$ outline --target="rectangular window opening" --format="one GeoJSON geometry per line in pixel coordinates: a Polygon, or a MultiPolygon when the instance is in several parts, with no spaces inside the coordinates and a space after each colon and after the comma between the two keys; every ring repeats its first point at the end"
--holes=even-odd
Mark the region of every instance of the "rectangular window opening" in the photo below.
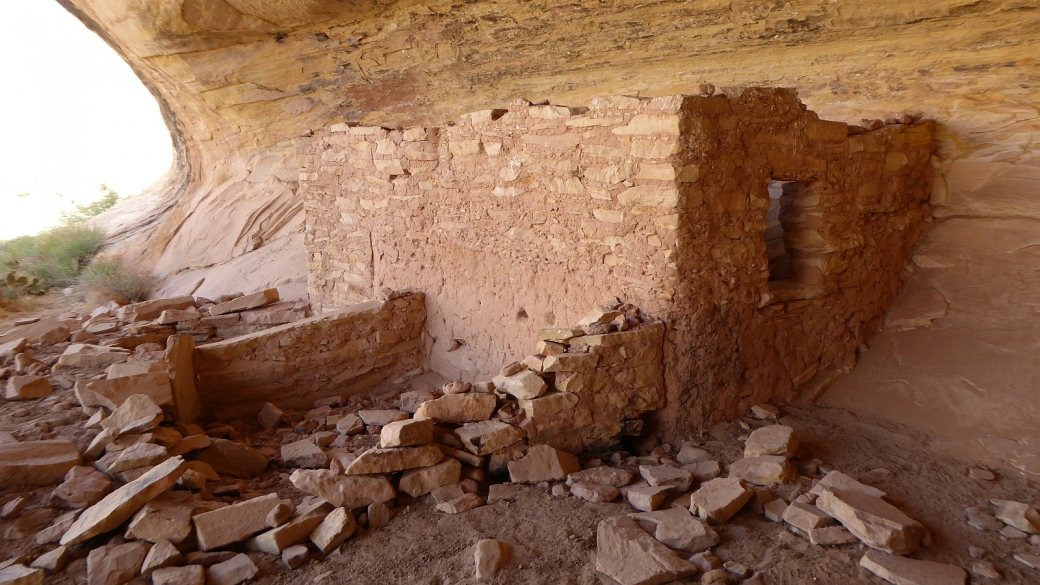
{"type": "Polygon", "coordinates": [[[791,255],[785,244],[785,206],[789,204],[794,196],[795,190],[791,188],[784,188],[788,185],[794,187],[793,182],[772,180],[769,184],[768,189],[770,204],[767,217],[768,221],[768,226],[765,232],[766,248],[766,256],[769,268],[769,281],[773,281],[790,279],[793,275],[791,255]]]}

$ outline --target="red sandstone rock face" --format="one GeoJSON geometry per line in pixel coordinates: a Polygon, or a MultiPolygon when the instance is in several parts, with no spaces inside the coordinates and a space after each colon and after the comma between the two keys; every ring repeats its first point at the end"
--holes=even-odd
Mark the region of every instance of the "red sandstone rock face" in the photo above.
{"type": "MultiPolygon", "coordinates": [[[[1035,254],[1033,220],[1040,212],[1040,159],[1036,147],[1038,87],[1035,60],[1040,13],[1021,0],[966,4],[960,0],[855,2],[717,3],[619,2],[565,4],[549,1],[477,3],[437,0],[406,6],[380,0],[365,2],[232,0],[211,2],[175,1],[59,0],[120,51],[158,98],[178,148],[178,163],[162,185],[98,219],[127,249],[144,250],[167,279],[163,294],[185,293],[205,277],[198,294],[280,287],[283,299],[301,295],[306,277],[303,225],[292,139],[329,123],[436,124],[468,111],[504,106],[516,96],[579,104],[606,93],[657,95],[692,92],[705,80],[721,85],[776,85],[796,88],[804,102],[825,117],[856,122],[861,116],[888,117],[912,109],[938,121],[940,175],[930,200],[939,221],[917,249],[918,269],[911,282],[940,291],[950,315],[934,319],[942,334],[921,327],[883,335],[880,354],[860,381],[846,388],[841,405],[870,410],[883,403],[897,405],[879,413],[917,421],[930,412],[940,412],[926,428],[958,438],[1029,436],[1040,417],[1027,392],[1038,373],[1028,347],[1032,336],[1030,307],[1040,304],[1039,289],[1029,276],[1040,263],[1035,254]],[[980,429],[976,414],[987,413],[980,429]]],[[[936,310],[926,306],[921,314],[927,322],[936,310]]],[[[729,365],[703,374],[714,378],[729,365]]]]}

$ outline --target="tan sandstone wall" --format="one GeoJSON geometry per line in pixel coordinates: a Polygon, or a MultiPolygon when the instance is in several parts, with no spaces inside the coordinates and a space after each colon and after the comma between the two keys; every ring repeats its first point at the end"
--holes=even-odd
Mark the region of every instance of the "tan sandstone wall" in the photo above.
{"type": "Polygon", "coordinates": [[[310,408],[317,398],[365,393],[381,384],[409,374],[418,375],[423,365],[423,326],[426,315],[423,293],[394,293],[386,301],[372,301],[244,336],[198,346],[194,355],[198,392],[203,405],[203,417],[211,419],[253,418],[267,401],[288,408],[310,408]]]}
{"type": "Polygon", "coordinates": [[[587,109],[516,103],[507,111],[481,111],[441,128],[388,129],[338,124],[300,141],[301,180],[306,209],[311,301],[328,310],[371,297],[378,288],[411,286],[428,294],[431,368],[452,378],[477,379],[524,355],[539,328],[573,324],[604,298],[619,298],[670,324],[664,356],[669,409],[663,421],[696,424],[742,413],[754,403],[788,395],[794,387],[835,366],[862,344],[898,289],[909,250],[923,229],[932,174],[933,124],[891,125],[849,136],[846,124],[820,121],[789,90],[729,90],[729,97],[605,98],[593,100],[587,109]],[[789,281],[768,283],[765,236],[769,180],[800,181],[796,203],[785,214],[796,275],[789,281]]]}

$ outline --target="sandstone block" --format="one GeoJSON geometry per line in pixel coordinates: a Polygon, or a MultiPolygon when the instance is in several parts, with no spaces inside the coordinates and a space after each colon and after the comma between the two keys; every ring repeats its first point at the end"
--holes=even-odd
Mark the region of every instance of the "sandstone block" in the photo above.
{"type": "Polygon", "coordinates": [[[861,559],[859,564],[872,573],[896,585],[965,585],[967,581],[967,575],[964,570],[956,566],[934,562],[909,559],[870,549],[861,559]]]}
{"type": "Polygon", "coordinates": [[[630,484],[634,476],[633,472],[623,469],[614,468],[605,465],[598,467],[594,467],[569,474],[567,478],[567,485],[569,486],[579,482],[611,486],[620,488],[630,484]]]}
{"type": "Polygon", "coordinates": [[[626,516],[620,516],[603,520],[598,525],[597,538],[596,570],[623,585],[656,585],[667,583],[693,575],[697,572],[697,568],[645,532],[633,518],[626,516]]]}
{"type": "Polygon", "coordinates": [[[147,432],[156,427],[163,419],[162,409],[148,396],[144,394],[132,394],[108,417],[101,421],[102,429],[110,430],[119,435],[147,432]]]}
{"type": "Polygon", "coordinates": [[[367,509],[368,525],[369,528],[381,527],[387,525],[390,521],[390,511],[385,503],[374,503],[369,505],[367,509]]]}
{"type": "Polygon", "coordinates": [[[198,515],[193,518],[198,546],[201,551],[208,551],[241,541],[266,529],[266,518],[270,511],[281,502],[277,494],[269,494],[198,515]]]}
{"type": "Polygon", "coordinates": [[[469,393],[458,395],[447,395],[421,404],[417,410],[414,419],[430,418],[439,423],[453,423],[457,424],[487,420],[491,417],[497,405],[497,400],[494,395],[486,394],[469,393]]]}
{"type": "Polygon", "coordinates": [[[515,483],[536,483],[544,481],[561,481],[566,479],[569,474],[581,471],[581,467],[576,457],[568,453],[553,448],[547,445],[537,445],[530,448],[525,456],[517,461],[510,461],[507,465],[511,480],[515,483]]]}
{"type": "Polygon", "coordinates": [[[819,546],[831,546],[857,543],[858,539],[842,526],[827,526],[821,528],[813,529],[808,532],[811,544],[819,546]]]}
{"type": "Polygon", "coordinates": [[[795,471],[785,456],[767,455],[756,457],[746,457],[731,464],[730,468],[729,477],[734,477],[742,479],[746,482],[763,486],[774,484],[784,484],[794,479],[795,471]]]}
{"type": "Polygon", "coordinates": [[[194,503],[189,492],[165,492],[149,502],[135,514],[127,529],[126,538],[144,540],[155,543],[166,541],[172,544],[180,544],[191,534],[194,503]]]}
{"type": "Polygon", "coordinates": [[[200,565],[189,565],[181,567],[167,567],[158,569],[153,572],[151,576],[152,580],[152,585],[203,585],[205,582],[205,569],[200,565]]]}
{"type": "Polygon", "coordinates": [[[386,448],[416,446],[431,443],[433,439],[434,420],[430,419],[407,419],[389,423],[382,428],[380,436],[380,448],[386,448]]]}
{"type": "Polygon", "coordinates": [[[351,512],[345,508],[339,507],[329,513],[310,535],[310,540],[322,554],[327,555],[350,537],[354,532],[356,528],[355,520],[351,512]]]}
{"type": "Polygon", "coordinates": [[[137,479],[117,489],[83,512],[62,537],[60,544],[65,545],[77,544],[98,535],[113,530],[131,517],[148,502],[173,486],[187,468],[187,463],[179,457],[173,457],[158,465],[137,479]]]}
{"type": "Polygon", "coordinates": [[[36,568],[30,568],[20,564],[12,564],[0,570],[0,585],[43,585],[45,578],[45,574],[44,570],[36,568]]]}
{"type": "Polygon", "coordinates": [[[238,442],[222,439],[212,439],[211,445],[199,453],[198,460],[208,463],[219,473],[244,478],[254,477],[261,474],[267,468],[268,459],[256,450],[248,446],[238,442]]]}
{"type": "Polygon", "coordinates": [[[885,501],[858,492],[833,489],[824,492],[817,500],[817,507],[825,513],[837,520],[866,545],[892,554],[903,555],[910,554],[918,550],[925,535],[925,527],[885,501]]]}
{"type": "Polygon", "coordinates": [[[781,499],[776,499],[765,504],[763,512],[766,518],[774,522],[781,522],[783,519],[783,515],[789,505],[781,499]]]}
{"type": "Polygon", "coordinates": [[[415,414],[421,404],[424,402],[435,399],[434,394],[426,390],[417,390],[402,393],[399,398],[401,410],[410,414],[415,414]]]}
{"type": "Polygon", "coordinates": [[[211,438],[203,434],[184,437],[176,442],[168,449],[170,456],[182,455],[209,447],[212,443],[211,438]]]}
{"type": "Polygon", "coordinates": [[[456,484],[460,481],[461,473],[461,464],[458,460],[449,457],[434,465],[427,467],[405,471],[401,478],[399,485],[399,490],[415,497],[429,493],[438,488],[449,485],[456,484]]]}
{"type": "Polygon", "coordinates": [[[808,534],[815,529],[834,524],[834,519],[815,506],[796,501],[790,504],[785,510],[781,519],[808,534]]]}
{"type": "Polygon", "coordinates": [[[453,432],[463,444],[465,449],[476,455],[487,455],[515,443],[525,437],[525,433],[522,429],[500,421],[492,421],[491,420],[465,424],[453,432]]]}
{"type": "Polygon", "coordinates": [[[60,546],[41,555],[30,564],[30,568],[42,569],[49,574],[53,574],[61,571],[65,568],[70,556],[70,551],[68,547],[60,546]]]}
{"type": "Polygon", "coordinates": [[[365,431],[365,426],[363,421],[355,414],[349,414],[340,419],[336,424],[336,429],[340,434],[348,436],[359,434],[365,431]]]}
{"type": "Polygon", "coordinates": [[[648,482],[650,486],[657,487],[665,486],[673,488],[674,493],[682,493],[689,490],[693,480],[692,473],[686,470],[665,465],[642,465],[639,469],[641,476],[648,482]]]}
{"type": "Polygon", "coordinates": [[[1036,555],[1027,553],[1014,553],[1014,559],[1020,563],[1025,565],[1033,569],[1040,569],[1040,555],[1036,555]]]}
{"type": "Polygon", "coordinates": [[[87,582],[91,585],[120,585],[133,579],[139,572],[147,552],[148,546],[144,543],[133,542],[124,544],[101,546],[90,551],[87,557],[87,582]]]}
{"type": "Polygon", "coordinates": [[[26,400],[43,398],[54,391],[47,377],[26,375],[27,376],[12,376],[8,381],[5,394],[6,400],[26,400]]]}
{"type": "Polygon", "coordinates": [[[745,444],[744,456],[748,458],[766,455],[778,455],[786,457],[793,457],[798,448],[798,438],[793,428],[780,425],[769,425],[755,430],[750,435],[745,444]]]}
{"type": "Polygon", "coordinates": [[[650,512],[658,509],[671,492],[672,488],[668,486],[653,487],[652,486],[632,488],[626,491],[626,498],[630,505],[636,509],[645,512],[650,512]]]}
{"type": "Polygon", "coordinates": [[[29,486],[55,485],[61,482],[70,469],[82,463],[79,453],[72,442],[59,440],[47,440],[43,441],[29,441],[18,443],[0,443],[0,488],[7,488],[29,486]]]}
{"type": "Polygon", "coordinates": [[[512,554],[512,545],[501,541],[492,539],[481,539],[475,546],[474,554],[475,572],[477,579],[488,582],[492,581],[500,570],[508,564],[512,554]]]}
{"type": "Polygon", "coordinates": [[[527,400],[539,397],[547,391],[548,387],[542,378],[535,373],[529,370],[523,370],[509,376],[495,376],[492,381],[497,389],[501,391],[509,394],[519,399],[527,400]]]}
{"type": "Polygon", "coordinates": [[[193,305],[185,309],[168,309],[159,314],[158,321],[158,325],[173,325],[181,321],[194,321],[202,319],[202,315],[193,305]]]}
{"type": "Polygon", "coordinates": [[[434,465],[442,460],[445,455],[437,445],[431,444],[414,447],[407,447],[388,449],[369,449],[356,458],[345,471],[347,475],[371,474],[386,473],[434,465]]]}
{"type": "Polygon", "coordinates": [[[751,407],[751,414],[756,418],[762,420],[774,420],[780,417],[780,410],[776,406],[766,403],[762,403],[751,407]]]}
{"type": "Polygon", "coordinates": [[[617,199],[618,203],[626,207],[637,206],[673,208],[678,206],[679,198],[679,193],[676,187],[662,187],[646,185],[639,185],[627,189],[618,194],[617,199]]]}
{"type": "Polygon", "coordinates": [[[722,466],[718,461],[710,460],[685,465],[681,468],[690,472],[696,482],[702,483],[718,477],[722,474],[722,466]]]}
{"type": "Polygon", "coordinates": [[[147,575],[155,570],[180,564],[184,558],[179,550],[168,541],[163,540],[159,540],[150,548],[145,558],[141,568],[141,575],[147,575]]]}
{"type": "Polygon", "coordinates": [[[171,391],[173,396],[173,416],[176,421],[185,424],[193,423],[201,415],[202,405],[195,383],[194,357],[195,351],[195,340],[191,335],[179,334],[168,337],[166,346],[165,358],[171,391]]]}
{"type": "Polygon", "coordinates": [[[158,318],[164,310],[182,310],[195,305],[195,300],[190,295],[170,298],[152,300],[129,304],[119,308],[118,315],[123,322],[131,322],[152,320],[158,318]]]}
{"type": "Polygon", "coordinates": [[[130,355],[129,351],[119,348],[107,347],[85,344],[71,344],[59,358],[57,364],[62,366],[84,368],[104,367],[121,362],[125,362],[130,355]]]}
{"type": "Polygon", "coordinates": [[[168,458],[167,450],[160,445],[149,443],[138,443],[116,453],[117,457],[108,466],[106,472],[113,475],[121,472],[155,465],[168,458]]]}
{"type": "Polygon", "coordinates": [[[753,494],[739,478],[717,478],[704,483],[691,497],[691,513],[696,513],[700,518],[720,524],[725,523],[746,504],[753,494]]]}
{"type": "Polygon", "coordinates": [[[995,517],[1006,524],[1026,533],[1033,534],[1040,534],[1040,513],[1028,505],[1023,503],[1006,500],[993,500],[992,503],[997,506],[995,517]]]}
{"type": "Polygon", "coordinates": [[[309,549],[304,545],[293,545],[282,551],[281,556],[283,562],[288,568],[293,569],[299,568],[309,560],[309,549]]]}
{"type": "Polygon", "coordinates": [[[15,358],[17,354],[23,353],[28,342],[28,340],[24,337],[19,337],[7,342],[0,344],[0,363],[4,363],[15,358]]]}
{"type": "Polygon", "coordinates": [[[221,303],[210,307],[209,311],[211,316],[215,316],[238,312],[263,307],[276,302],[280,299],[277,289],[267,289],[267,290],[249,295],[242,296],[227,302],[221,303]]]}
{"type": "Polygon", "coordinates": [[[579,482],[570,485],[571,494],[575,496],[590,502],[607,502],[615,500],[618,496],[619,492],[617,488],[613,486],[579,482]]]}
{"type": "Polygon", "coordinates": [[[809,493],[819,496],[825,491],[831,489],[838,489],[848,491],[856,491],[875,498],[882,498],[886,495],[885,492],[876,488],[863,484],[843,473],[835,470],[829,473],[815,486],[811,489],[809,493]]]}
{"type": "Polygon", "coordinates": [[[701,552],[719,543],[719,535],[701,520],[691,515],[689,511],[680,507],[674,507],[667,510],[629,514],[646,532],[671,549],[691,553],[701,552]]]}
{"type": "Polygon", "coordinates": [[[238,554],[228,560],[213,565],[205,569],[205,584],[210,585],[237,585],[254,577],[258,574],[258,569],[249,557],[244,554],[238,554]]]}
{"type": "Polygon", "coordinates": [[[282,525],[295,515],[296,511],[294,503],[290,500],[283,500],[274,508],[269,513],[265,520],[266,525],[272,528],[276,528],[282,525]]]}
{"type": "Polygon", "coordinates": [[[396,495],[390,482],[383,476],[351,476],[339,475],[327,470],[296,470],[289,479],[297,489],[321,498],[336,507],[356,508],[366,506],[375,502],[384,502],[392,500],[396,495]]]}
{"type": "Polygon", "coordinates": [[[612,133],[619,136],[644,135],[678,135],[680,132],[680,117],[676,115],[668,115],[638,114],[632,118],[626,126],[618,127],[613,129],[612,133]]]}
{"type": "Polygon", "coordinates": [[[408,414],[398,410],[388,409],[384,410],[360,410],[357,414],[361,419],[365,425],[384,426],[396,421],[409,420],[408,414]]]}
{"type": "Polygon", "coordinates": [[[291,468],[301,468],[310,469],[327,467],[329,460],[325,452],[312,441],[308,439],[304,439],[281,446],[281,457],[285,466],[291,468]]]}
{"type": "Polygon", "coordinates": [[[264,406],[258,415],[258,419],[261,425],[265,430],[269,430],[278,427],[283,420],[284,412],[272,403],[269,402],[264,404],[264,406]]]}
{"type": "Polygon", "coordinates": [[[677,462],[683,465],[693,464],[702,461],[710,460],[712,456],[709,452],[690,443],[685,443],[680,449],[675,458],[677,462]]]}
{"type": "Polygon", "coordinates": [[[311,534],[332,510],[334,506],[322,501],[320,501],[301,510],[287,522],[277,527],[262,533],[246,541],[247,548],[270,554],[278,554],[293,546],[306,542],[311,534]]]}
{"type": "Polygon", "coordinates": [[[599,360],[599,355],[592,353],[564,353],[549,356],[543,361],[542,372],[580,372],[595,368],[599,360]]]}
{"type": "Polygon", "coordinates": [[[475,494],[465,494],[463,496],[443,503],[437,504],[436,509],[440,512],[450,514],[458,514],[484,505],[484,500],[475,494]]]}

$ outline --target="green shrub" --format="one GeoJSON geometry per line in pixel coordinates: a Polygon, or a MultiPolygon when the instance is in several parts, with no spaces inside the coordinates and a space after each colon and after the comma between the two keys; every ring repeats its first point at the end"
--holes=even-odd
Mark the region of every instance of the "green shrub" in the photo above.
{"type": "Polygon", "coordinates": [[[154,275],[130,263],[119,257],[97,259],[85,267],[79,277],[79,284],[94,302],[104,302],[110,300],[136,302],[145,299],[150,289],[154,287],[157,281],[154,275]]]}
{"type": "Polygon", "coordinates": [[[43,287],[64,287],[74,284],[80,272],[89,262],[101,247],[105,235],[98,229],[77,224],[56,227],[34,236],[23,236],[0,243],[0,260],[5,266],[7,270],[14,271],[39,279],[39,285],[43,287]]]}
{"type": "Polygon", "coordinates": [[[101,199],[92,203],[84,205],[77,205],[73,212],[62,212],[61,217],[61,223],[64,225],[71,225],[81,223],[110,209],[116,205],[120,200],[118,193],[111,189],[107,185],[103,184],[99,188],[104,194],[101,199]]]}

